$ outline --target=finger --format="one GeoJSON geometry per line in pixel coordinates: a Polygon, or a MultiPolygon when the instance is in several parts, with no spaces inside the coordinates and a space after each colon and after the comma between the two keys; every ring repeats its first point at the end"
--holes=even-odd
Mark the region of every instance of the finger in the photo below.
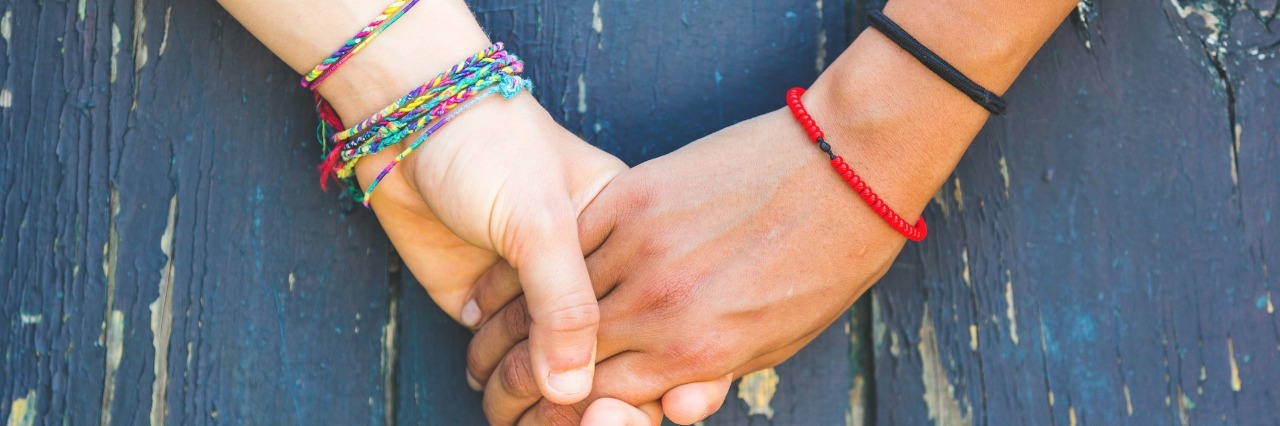
{"type": "Polygon", "coordinates": [[[486,270],[474,284],[471,297],[462,310],[461,321],[464,325],[474,330],[479,328],[483,324],[495,313],[520,295],[522,291],[516,270],[504,260],[498,262],[486,270]]]}
{"type": "Polygon", "coordinates": [[[645,404],[640,407],[634,407],[617,399],[603,398],[592,403],[583,415],[581,421],[582,426],[613,426],[617,425],[638,426],[656,425],[661,424],[662,414],[662,407],[655,402],[645,404]]]}
{"type": "Polygon", "coordinates": [[[550,221],[532,221],[552,226],[540,226],[527,234],[531,239],[521,238],[521,246],[512,260],[524,289],[532,323],[530,327],[530,350],[533,370],[542,395],[553,403],[568,404],[578,402],[587,396],[591,388],[595,365],[596,335],[599,324],[599,307],[588,275],[577,233],[576,222],[557,223],[554,219],[550,221]]]}
{"type": "Polygon", "coordinates": [[[467,367],[469,375],[480,383],[486,383],[505,356],[516,344],[527,340],[531,320],[524,297],[518,297],[496,314],[479,329],[469,343],[467,353],[467,367]]]}
{"type": "MultiPolygon", "coordinates": [[[[479,383],[485,383],[506,354],[518,343],[528,338],[532,321],[527,309],[527,305],[523,297],[518,297],[483,323],[468,345],[467,358],[467,368],[469,376],[479,383]]],[[[637,327],[642,326],[627,316],[629,311],[620,307],[625,301],[606,298],[599,301],[601,309],[601,323],[598,329],[598,350],[596,359],[603,360],[647,342],[645,338],[636,334],[637,327]]]]}
{"type": "Polygon", "coordinates": [[[678,424],[687,425],[701,421],[713,413],[719,410],[728,394],[732,383],[732,374],[727,374],[718,379],[710,381],[687,384],[675,387],[666,393],[662,398],[661,407],[671,421],[678,424]]]}
{"type": "Polygon", "coordinates": [[[492,425],[511,425],[516,423],[523,413],[541,399],[540,391],[534,379],[531,360],[527,342],[522,342],[507,354],[494,374],[492,380],[488,380],[482,400],[482,408],[486,417],[492,425]]]}

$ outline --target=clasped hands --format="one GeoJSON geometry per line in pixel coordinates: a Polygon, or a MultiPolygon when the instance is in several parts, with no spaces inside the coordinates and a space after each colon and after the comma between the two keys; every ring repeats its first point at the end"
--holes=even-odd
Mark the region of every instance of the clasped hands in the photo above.
{"type": "MultiPolygon", "coordinates": [[[[729,128],[629,170],[620,161],[565,131],[527,94],[513,100],[483,102],[443,130],[380,188],[371,202],[375,212],[409,268],[441,308],[476,334],[468,349],[468,378],[473,389],[482,390],[485,415],[493,424],[657,424],[664,414],[677,423],[695,423],[719,409],[733,378],[780,363],[797,352],[843,313],[888,267],[905,241],[856,200],[785,111],[776,111],[729,128]]],[[[817,86],[807,97],[815,116],[840,107],[817,86]]],[[[363,183],[380,169],[381,158],[356,171],[363,183]]]]}

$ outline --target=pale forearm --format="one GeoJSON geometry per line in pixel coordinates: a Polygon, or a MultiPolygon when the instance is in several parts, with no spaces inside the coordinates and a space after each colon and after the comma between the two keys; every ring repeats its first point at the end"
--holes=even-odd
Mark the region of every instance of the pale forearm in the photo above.
{"type": "MultiPolygon", "coordinates": [[[[462,0],[423,0],[317,88],[347,123],[358,121],[387,105],[462,59],[484,48],[490,42],[462,0]]],[[[379,14],[390,2],[347,0],[218,0],[222,5],[257,38],[297,72],[305,73],[329,55],[379,14]]]]}

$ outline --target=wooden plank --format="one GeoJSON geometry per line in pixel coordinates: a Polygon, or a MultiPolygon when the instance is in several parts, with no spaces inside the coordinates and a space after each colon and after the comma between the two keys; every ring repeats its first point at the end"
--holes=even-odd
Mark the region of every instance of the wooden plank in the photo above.
{"type": "Polygon", "coordinates": [[[1279,235],[1269,215],[1278,209],[1276,109],[1280,107],[1280,61],[1275,59],[1275,32],[1268,33],[1252,14],[1181,2],[1086,2],[1079,16],[1062,26],[1010,91],[1010,116],[991,120],[927,213],[933,234],[924,244],[910,246],[875,292],[876,421],[886,424],[1169,424],[1182,423],[1273,424],[1280,421],[1274,408],[1280,397],[1270,384],[1280,379],[1280,323],[1269,304],[1276,278],[1267,268],[1280,260],[1270,246],[1279,235]]]}
{"type": "Polygon", "coordinates": [[[4,109],[5,169],[4,260],[4,267],[5,297],[5,353],[18,361],[5,364],[4,397],[0,417],[13,416],[20,398],[33,423],[207,423],[218,421],[261,424],[382,423],[386,418],[383,328],[388,324],[388,245],[370,213],[349,209],[315,187],[314,119],[307,93],[293,84],[296,77],[213,3],[118,1],[77,3],[5,4],[16,12],[4,86],[15,102],[4,109]],[[44,314],[38,325],[24,324],[25,313],[44,314]]]}

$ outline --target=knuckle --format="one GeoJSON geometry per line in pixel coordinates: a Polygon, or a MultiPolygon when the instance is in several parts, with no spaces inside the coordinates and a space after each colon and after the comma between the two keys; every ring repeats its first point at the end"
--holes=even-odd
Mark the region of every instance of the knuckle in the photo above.
{"type": "Polygon", "coordinates": [[[543,401],[538,405],[537,414],[541,417],[542,423],[553,426],[575,426],[579,424],[582,414],[578,409],[576,405],[561,405],[543,401]]]}
{"type": "Polygon", "coordinates": [[[526,301],[523,297],[514,301],[507,307],[503,311],[503,331],[510,339],[523,339],[528,336],[531,320],[526,301]]]}
{"type": "Polygon", "coordinates": [[[593,300],[572,303],[552,309],[545,315],[546,327],[551,331],[557,333],[576,333],[593,331],[598,326],[600,317],[599,308],[597,301],[593,300]]]}
{"type": "Polygon", "coordinates": [[[474,378],[483,384],[487,381],[489,373],[492,367],[487,363],[489,362],[480,348],[480,346],[474,338],[468,345],[466,357],[467,368],[474,378]]]}
{"type": "Polygon", "coordinates": [[[528,352],[523,350],[514,350],[502,362],[500,376],[500,385],[510,394],[517,397],[532,397],[539,394],[539,390],[534,380],[531,361],[528,352]]]}
{"type": "Polygon", "coordinates": [[[719,375],[725,364],[730,361],[730,350],[713,339],[689,339],[683,344],[670,346],[664,355],[668,359],[676,360],[686,374],[691,374],[695,380],[703,380],[719,375]]]}

